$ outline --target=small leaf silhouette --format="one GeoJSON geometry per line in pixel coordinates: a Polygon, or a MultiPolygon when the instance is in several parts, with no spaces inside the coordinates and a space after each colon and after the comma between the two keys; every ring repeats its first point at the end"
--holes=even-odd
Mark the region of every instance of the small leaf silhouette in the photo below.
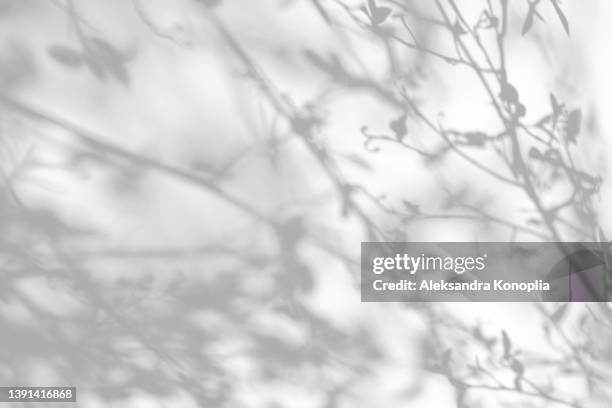
{"type": "Polygon", "coordinates": [[[581,128],[582,114],[580,109],[573,109],[568,115],[566,131],[566,137],[568,142],[572,143],[576,143],[576,140],[581,128]]]}
{"type": "Polygon", "coordinates": [[[292,119],[291,124],[292,130],[296,133],[300,135],[308,135],[311,131],[313,127],[317,125],[317,121],[314,117],[306,116],[307,117],[301,116],[297,116],[292,119]]]}
{"type": "Polygon", "coordinates": [[[212,8],[216,7],[220,5],[222,1],[220,0],[198,0],[198,2],[199,2],[206,6],[210,8],[212,8]]]}
{"type": "Polygon", "coordinates": [[[113,45],[102,39],[97,37],[91,37],[88,39],[87,56],[87,62],[90,69],[99,79],[104,79],[107,73],[111,74],[124,84],[129,86],[129,75],[126,66],[126,56],[116,49],[113,45]]]}
{"type": "Polygon", "coordinates": [[[522,377],[516,376],[514,380],[514,385],[516,390],[521,391],[522,391],[522,381],[521,383],[522,377]]]}
{"type": "Polygon", "coordinates": [[[311,50],[307,49],[303,51],[306,58],[314,65],[319,69],[326,73],[333,78],[337,80],[345,80],[346,74],[338,56],[334,53],[331,54],[328,61],[316,53],[311,50]]]}
{"type": "Polygon", "coordinates": [[[524,366],[519,360],[515,359],[511,363],[510,367],[517,375],[518,378],[523,377],[525,371],[525,367],[524,366]]]}
{"type": "Polygon", "coordinates": [[[466,31],[458,20],[457,19],[451,28],[452,33],[456,36],[459,36],[464,34],[468,32],[466,31]]]}
{"type": "Polygon", "coordinates": [[[566,303],[561,306],[552,314],[550,318],[554,323],[558,323],[562,320],[565,315],[567,311],[568,305],[568,303],[566,303]]]}
{"type": "Polygon", "coordinates": [[[374,0],[368,0],[368,4],[370,13],[370,19],[373,26],[377,26],[381,24],[391,15],[392,9],[388,7],[379,7],[376,5],[374,0]]]}
{"type": "Polygon", "coordinates": [[[101,38],[97,37],[90,37],[88,40],[91,46],[93,46],[96,51],[103,53],[114,58],[122,58],[121,53],[111,44],[105,40],[101,38]]]}
{"type": "Polygon", "coordinates": [[[554,94],[550,93],[550,99],[552,110],[553,115],[556,116],[560,113],[561,109],[561,105],[558,102],[554,94]]]}
{"type": "Polygon", "coordinates": [[[373,10],[372,11],[372,24],[375,25],[379,25],[383,23],[390,15],[392,11],[391,8],[385,7],[380,7],[373,10]]]}
{"type": "Polygon", "coordinates": [[[420,214],[420,209],[419,205],[413,203],[406,200],[402,200],[402,202],[407,210],[411,212],[413,214],[420,214]]]}
{"type": "Polygon", "coordinates": [[[527,220],[527,224],[535,226],[539,226],[542,225],[542,221],[536,218],[530,218],[527,220]]]}
{"type": "Polygon", "coordinates": [[[518,391],[522,389],[522,380],[524,376],[525,370],[525,366],[517,359],[513,359],[513,360],[510,365],[510,367],[515,374],[514,383],[515,387],[518,391]]]}
{"type": "Polygon", "coordinates": [[[459,144],[469,146],[482,147],[486,142],[488,137],[487,134],[481,131],[470,131],[463,133],[458,133],[456,143],[459,144]]]}
{"type": "Polygon", "coordinates": [[[529,157],[536,160],[543,161],[545,160],[545,156],[542,153],[542,152],[535,147],[531,147],[531,148],[529,151],[529,157]]]}
{"type": "Polygon", "coordinates": [[[389,124],[390,129],[394,132],[395,137],[400,141],[406,136],[407,132],[407,130],[405,122],[407,117],[407,113],[405,113],[396,119],[391,121],[389,124]]]}
{"type": "Polygon", "coordinates": [[[78,67],[82,65],[84,61],[82,56],[79,51],[63,45],[50,45],[47,50],[50,56],[59,62],[69,67],[78,67]]]}
{"type": "Polygon", "coordinates": [[[514,86],[509,83],[506,82],[502,84],[499,96],[502,100],[507,102],[508,103],[513,104],[518,103],[519,99],[518,92],[514,86]]]}
{"type": "Polygon", "coordinates": [[[104,40],[99,38],[93,37],[91,39],[91,43],[94,47],[94,51],[96,55],[96,57],[116,74],[118,73],[113,71],[124,70],[124,56],[111,44],[104,40]]]}
{"type": "Polygon", "coordinates": [[[529,9],[522,28],[521,34],[524,36],[531,28],[533,24],[533,20],[535,13],[535,3],[529,3],[529,9]]]}
{"type": "Polygon", "coordinates": [[[328,14],[321,4],[319,0],[312,0],[313,5],[316,9],[319,14],[328,25],[333,25],[332,21],[329,16],[328,14]]]}
{"type": "Polygon", "coordinates": [[[602,181],[602,177],[595,177],[582,171],[577,171],[577,176],[582,180],[594,186],[596,186],[600,185],[602,181]]]}
{"type": "Polygon", "coordinates": [[[347,154],[342,156],[344,157],[344,158],[352,163],[357,166],[365,170],[372,170],[371,166],[365,159],[358,155],[354,154],[347,154]]]}
{"type": "Polygon", "coordinates": [[[511,342],[509,337],[506,331],[502,329],[502,341],[503,347],[504,359],[506,359],[510,358],[511,352],[511,342]]]}
{"type": "Polygon", "coordinates": [[[557,1],[558,0],[551,0],[551,2],[560,20],[567,35],[570,36],[570,32],[569,25],[568,21],[565,15],[561,9],[557,1]]]}
{"type": "Polygon", "coordinates": [[[473,335],[475,339],[482,343],[489,349],[496,344],[497,341],[495,337],[486,337],[482,332],[481,328],[479,327],[474,327],[472,331],[472,335],[473,335]]]}

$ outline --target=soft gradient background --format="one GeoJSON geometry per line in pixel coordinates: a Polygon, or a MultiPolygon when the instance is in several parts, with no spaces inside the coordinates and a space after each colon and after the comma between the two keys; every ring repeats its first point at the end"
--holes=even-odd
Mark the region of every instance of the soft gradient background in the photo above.
{"type": "MultiPolygon", "coordinates": [[[[458,45],[442,19],[435,1],[263,0],[107,0],[0,0],[0,385],[75,385],[81,407],[589,407],[612,407],[612,313],[606,304],[361,304],[359,298],[359,247],[365,240],[420,241],[604,240],[612,234],[609,117],[612,5],[606,1],[558,3],[571,35],[567,34],[552,0],[534,2],[533,26],[521,34],[531,9],[528,1],[509,1],[505,39],[505,71],[527,111],[521,119],[532,124],[551,113],[550,93],[570,111],[581,109],[580,131],[575,143],[555,142],[571,151],[574,174],[593,195],[576,197],[553,221],[559,235],[554,237],[526,191],[494,178],[453,151],[428,159],[413,150],[437,151],[446,145],[408,106],[401,89],[438,128],[497,134],[502,128],[476,72],[464,64],[450,64],[425,50],[456,56],[458,45]],[[391,11],[381,24],[372,24],[369,13],[391,11]],[[390,33],[410,43],[417,39],[418,50],[391,39],[390,33]]],[[[543,205],[552,207],[572,193],[545,163],[527,162],[543,205]]],[[[513,179],[502,157],[509,152],[503,140],[498,145],[458,146],[475,161],[513,179]]],[[[504,0],[440,2],[454,23],[454,3],[472,26],[488,8],[500,15],[504,0]]],[[[491,29],[483,30],[483,47],[497,57],[491,29]]],[[[522,134],[525,158],[533,141],[522,134]]],[[[496,99],[500,87],[491,81],[496,99]]]]}

